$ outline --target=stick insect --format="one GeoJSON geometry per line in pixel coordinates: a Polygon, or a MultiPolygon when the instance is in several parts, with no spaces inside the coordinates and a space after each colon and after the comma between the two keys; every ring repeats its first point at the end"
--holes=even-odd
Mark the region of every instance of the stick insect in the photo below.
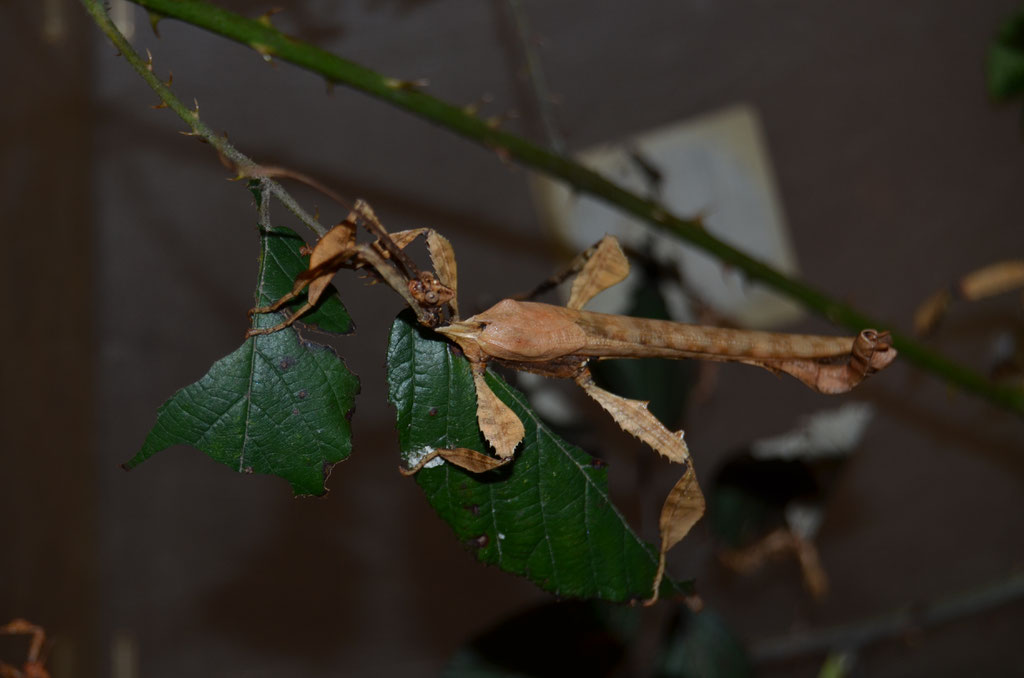
{"type": "Polygon", "coordinates": [[[666,553],[682,539],[704,513],[705,503],[682,431],[669,431],[647,408],[647,402],[620,397],[596,385],[588,365],[593,359],[654,357],[738,362],[793,376],[814,390],[828,394],[844,393],[892,362],[897,357],[888,333],[865,329],[856,337],[833,337],[756,332],[596,313],[582,309],[595,295],[625,279],[630,266],[617,241],[609,236],[580,255],[560,279],[575,275],[568,303],[564,306],[508,298],[465,320],[459,318],[457,302],[457,269],[451,244],[434,230],[424,228],[388,234],[367,203],[359,201],[347,218],[324,236],[310,252],[310,268],[297,277],[292,291],[270,306],[254,309],[250,313],[274,312],[309,286],[307,302],[277,327],[250,330],[249,334],[271,333],[291,324],[317,302],[334,273],[341,268],[362,269],[393,287],[415,310],[418,320],[458,345],[470,363],[477,399],[477,420],[481,431],[497,456],[492,457],[470,449],[436,450],[402,473],[412,475],[437,456],[468,471],[479,473],[509,463],[524,435],[524,424],[491,390],[483,378],[490,363],[558,378],[571,378],[614,419],[621,428],[685,469],[664,502],[659,521],[661,538],[659,562],[648,604],[656,602],[665,567],[666,553]],[[404,252],[405,246],[425,234],[435,272],[419,271],[404,252]],[[355,244],[355,231],[361,223],[378,239],[370,245],[355,244]]]}

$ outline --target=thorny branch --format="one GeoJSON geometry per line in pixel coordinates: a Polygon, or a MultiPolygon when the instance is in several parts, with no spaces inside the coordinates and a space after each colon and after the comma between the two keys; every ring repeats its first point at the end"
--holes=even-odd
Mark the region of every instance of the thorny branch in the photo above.
{"type": "MultiPolygon", "coordinates": [[[[151,58],[143,59],[113,23],[99,0],[82,0],[83,5],[98,26],[132,67],[163,101],[156,108],[167,107],[176,113],[192,130],[185,135],[197,137],[214,148],[225,164],[238,171],[240,177],[260,177],[259,165],[235,148],[226,137],[215,133],[200,119],[198,101],[193,109],[188,108],[170,89],[170,80],[163,82],[156,76],[151,58]]],[[[279,183],[271,179],[264,179],[264,190],[275,196],[291,212],[320,237],[328,231],[316,218],[306,212],[279,183]]]]}
{"type": "Polygon", "coordinates": [[[832,651],[855,651],[879,640],[912,632],[985,611],[1024,597],[1024,572],[1017,572],[1002,580],[987,584],[981,587],[917,606],[909,606],[854,623],[755,641],[750,645],[750,653],[755,662],[764,663],[783,660],[802,655],[832,651]]]}
{"type": "MultiPolygon", "coordinates": [[[[342,83],[429,120],[453,132],[477,142],[528,167],[562,180],[579,192],[594,195],[653,226],[672,233],[719,259],[722,263],[743,271],[751,280],[760,281],[838,324],[857,330],[864,327],[888,327],[890,323],[879,322],[797,279],[791,278],[709,234],[698,219],[687,219],[669,213],[662,205],[631,192],[562,155],[550,151],[497,128],[491,121],[481,119],[457,107],[417,90],[417,83],[385,76],[274,29],[267,16],[252,20],[200,0],[131,0],[156,15],[176,18],[249,46],[265,58],[278,58],[321,75],[332,83],[342,83]]],[[[1024,390],[995,384],[984,376],[953,361],[902,334],[892,332],[893,344],[907,360],[949,382],[1019,415],[1024,415],[1024,390]]],[[[199,133],[199,118],[175,100],[169,89],[149,72],[122,36],[111,23],[98,0],[81,0],[100,27],[167,104],[199,133]]],[[[277,185],[270,188],[293,212],[296,206],[277,185]]],[[[206,130],[199,135],[222,150],[230,147],[224,140],[214,144],[215,135],[206,130]]],[[[325,231],[315,220],[303,219],[320,236],[325,231]]],[[[243,155],[235,159],[225,149],[221,152],[240,166],[243,155]]]]}

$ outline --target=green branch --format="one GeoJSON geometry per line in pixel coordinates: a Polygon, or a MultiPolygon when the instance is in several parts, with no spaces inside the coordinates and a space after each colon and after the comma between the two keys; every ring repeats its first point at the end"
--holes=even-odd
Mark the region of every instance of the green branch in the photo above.
{"type": "MultiPolygon", "coordinates": [[[[331,83],[339,83],[364,92],[417,115],[487,147],[524,165],[562,180],[578,191],[595,196],[647,222],[657,228],[671,232],[758,281],[796,300],[835,323],[857,330],[867,327],[885,328],[888,324],[875,321],[852,307],[835,300],[803,282],[785,275],[709,234],[698,219],[685,219],[669,213],[659,204],[630,192],[566,157],[556,154],[500,129],[458,107],[418,91],[413,83],[385,76],[312,45],[285,35],[274,28],[267,18],[249,19],[200,0],[132,0],[155,14],[178,19],[247,45],[262,55],[286,61],[323,76],[331,83]]],[[[903,335],[894,333],[894,344],[905,359],[947,381],[1018,414],[1024,414],[1024,390],[997,385],[976,372],[957,364],[903,335]]],[[[94,0],[81,0],[88,6],[95,4],[94,0]]]]}
{"type": "MultiPolygon", "coordinates": [[[[144,60],[112,22],[100,0],[82,0],[83,5],[101,30],[133,68],[156,93],[163,103],[158,107],[167,107],[177,114],[190,128],[189,136],[196,136],[212,146],[218,153],[239,171],[240,176],[246,176],[246,171],[258,169],[258,165],[231,145],[226,137],[216,134],[200,120],[198,103],[193,110],[181,102],[169,87],[170,83],[161,81],[155,74],[151,58],[144,60]]],[[[328,230],[313,216],[308,214],[278,182],[262,177],[263,188],[279,200],[308,227],[321,236],[328,230]]]]}
{"type": "Polygon", "coordinates": [[[910,605],[858,622],[803,631],[753,642],[749,646],[750,653],[755,662],[762,663],[788,660],[805,654],[844,651],[858,651],[879,640],[921,631],[926,628],[984,612],[1017,600],[1024,598],[1024,572],[1015,572],[1005,579],[986,584],[980,587],[926,603],[910,605]]]}

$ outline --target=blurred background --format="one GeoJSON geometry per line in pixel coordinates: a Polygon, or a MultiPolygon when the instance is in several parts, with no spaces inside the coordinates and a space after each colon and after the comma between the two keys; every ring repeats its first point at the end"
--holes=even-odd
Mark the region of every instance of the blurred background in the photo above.
{"type": "MultiPolygon", "coordinates": [[[[53,639],[50,666],[55,676],[437,675],[461,646],[507,619],[552,600],[528,582],[478,564],[433,512],[415,484],[397,474],[397,438],[382,369],[388,327],[402,305],[396,295],[343,276],[336,282],[359,330],[333,343],[361,379],[351,458],[334,469],[325,499],[295,499],[279,478],[236,474],[190,448],[173,448],[127,474],[118,467],[139,449],[162,401],[237,347],[247,326],[258,250],[251,196],[200,142],[177,134],[184,129],[95,28],[76,1],[44,0],[0,5],[0,53],[7,94],[0,110],[6,328],[0,479],[0,622],[20,615],[45,626],[53,639]]],[[[577,152],[740,105],[754,117],[777,220],[803,279],[906,331],[921,300],[976,268],[1024,253],[1024,153],[1018,109],[994,106],[986,94],[983,64],[989,43],[1019,3],[917,0],[906,2],[653,2],[368,0],[346,3],[277,0],[276,26],[389,76],[429,80],[428,93],[454,103],[482,102],[482,115],[519,114],[504,126],[537,142],[577,152]],[[549,96],[541,98],[524,73],[529,51],[540,60],[549,96]]],[[[747,647],[758,676],[817,676],[826,653],[788,649],[787,638],[869,619],[1011,579],[1024,563],[1024,428],[1020,419],[899,363],[847,398],[874,408],[856,451],[830,485],[816,544],[832,587],[821,601],[808,594],[792,557],[740,577],[720,564],[707,520],[669,556],[673,575],[697,580],[699,594],[747,647]]],[[[203,119],[256,161],[295,168],[354,198],[366,198],[391,229],[435,226],[451,240],[459,257],[462,304],[470,312],[534,285],[565,261],[535,200],[530,173],[488,151],[403,112],[187,25],[163,20],[156,38],[143,11],[115,2],[113,13],[184,101],[198,100],[203,119]]],[[[855,652],[853,675],[1024,675],[1024,602],[1011,592],[986,609],[937,626],[902,624],[871,644],[842,638],[855,652]]],[[[785,433],[810,414],[843,404],[761,371],[725,365],[681,418],[701,478],[711,479],[753,441],[785,433]]],[[[574,441],[610,460],[614,497],[642,535],[656,539],[658,508],[674,472],[596,415],[574,441]]],[[[1019,294],[956,306],[931,344],[959,361],[986,372],[1023,324],[1019,294]]],[[[300,185],[292,192],[329,222],[342,210],[300,185]]],[[[786,331],[837,332],[826,321],[805,315],[787,322],[786,331]]],[[[14,663],[25,650],[20,639],[0,638],[0,659],[14,663]]],[[[272,4],[224,0],[227,8],[255,17],[272,4]]],[[[613,675],[643,675],[635,657],[613,675]]],[[[664,608],[641,621],[655,630],[664,608]]]]}

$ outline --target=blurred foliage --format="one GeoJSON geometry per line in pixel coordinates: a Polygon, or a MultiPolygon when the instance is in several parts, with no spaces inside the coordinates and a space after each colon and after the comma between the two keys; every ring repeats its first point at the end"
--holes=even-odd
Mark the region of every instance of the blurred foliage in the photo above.
{"type": "Polygon", "coordinates": [[[629,675],[657,678],[745,678],[752,675],[752,668],[744,648],[720,616],[707,608],[696,614],[684,606],[677,606],[663,625],[651,628],[652,617],[642,608],[614,606],[596,602],[553,602],[536,607],[506,620],[459,649],[451,659],[442,674],[446,678],[561,678],[565,676],[584,676],[598,678],[629,675]],[[659,635],[654,643],[640,642],[649,632],[659,635]],[[645,656],[637,656],[639,648],[649,648],[645,656]]]}

